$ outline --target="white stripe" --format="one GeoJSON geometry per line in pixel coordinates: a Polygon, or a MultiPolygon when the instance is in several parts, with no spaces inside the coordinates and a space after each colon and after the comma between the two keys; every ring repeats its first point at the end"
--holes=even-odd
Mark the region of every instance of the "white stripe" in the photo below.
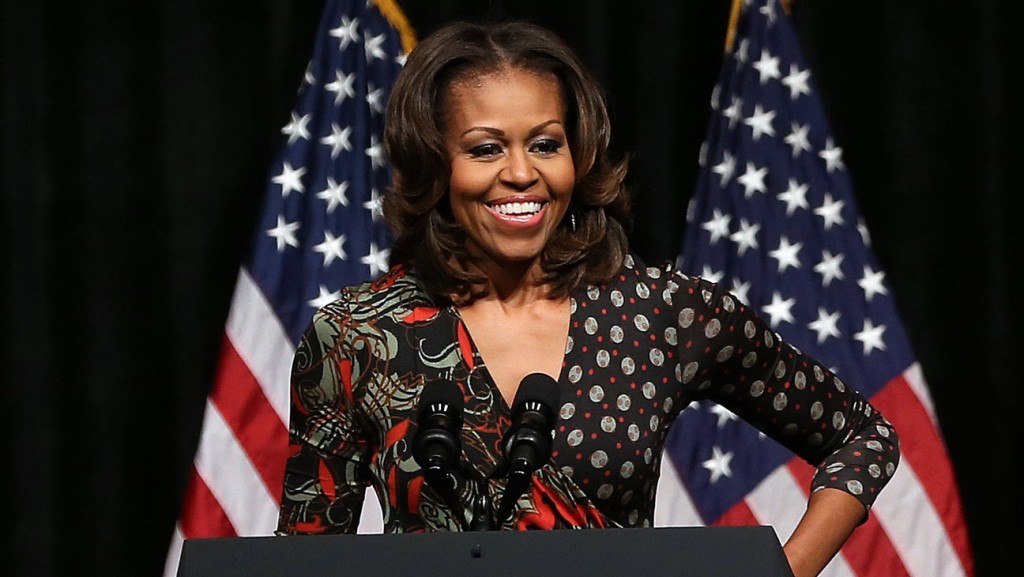
{"type": "Polygon", "coordinates": [[[914,577],[962,577],[966,574],[947,535],[942,519],[929,499],[911,465],[906,461],[902,461],[893,477],[872,506],[872,512],[888,534],[910,575],[914,577]]]}
{"type": "Polygon", "coordinates": [[[907,382],[910,388],[924,408],[931,420],[933,425],[938,429],[938,423],[930,393],[923,374],[920,364],[915,362],[901,374],[907,382]]]}
{"type": "Polygon", "coordinates": [[[163,577],[176,577],[184,539],[180,524],[176,522],[174,531],[167,556],[163,573],[163,577]]]}
{"type": "Polygon", "coordinates": [[[379,534],[383,533],[383,513],[375,492],[369,488],[364,495],[364,501],[358,526],[357,533],[364,534],[379,534]]]}
{"type": "Polygon", "coordinates": [[[676,467],[672,464],[670,456],[666,454],[662,458],[660,470],[660,477],[657,487],[654,515],[654,526],[658,527],[677,526],[701,526],[705,524],[696,509],[690,496],[677,472],[676,467]]]}
{"type": "MultiPolygon", "coordinates": [[[[779,466],[751,491],[745,498],[745,502],[759,523],[770,525],[775,529],[781,543],[785,543],[793,533],[807,507],[807,498],[805,492],[786,466],[779,466]]],[[[824,577],[855,577],[856,573],[849,565],[841,552],[833,558],[820,575],[824,577]]]]}
{"type": "Polygon", "coordinates": [[[278,515],[278,506],[275,498],[271,495],[259,474],[220,413],[211,401],[207,400],[200,443],[195,458],[195,466],[198,473],[222,508],[230,522],[239,536],[271,535],[276,527],[278,515]]]}
{"type": "Polygon", "coordinates": [[[295,348],[273,309],[243,266],[239,273],[225,329],[226,334],[240,357],[255,377],[282,423],[288,425],[290,371],[295,348]]]}

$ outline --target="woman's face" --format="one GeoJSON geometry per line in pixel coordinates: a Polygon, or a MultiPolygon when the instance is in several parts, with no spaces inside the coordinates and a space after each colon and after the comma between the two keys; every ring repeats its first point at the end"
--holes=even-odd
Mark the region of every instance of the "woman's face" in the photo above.
{"type": "Polygon", "coordinates": [[[471,254],[486,269],[488,264],[534,264],[567,212],[575,180],[575,171],[567,140],[564,105],[558,83],[554,76],[514,69],[500,71],[455,82],[449,89],[444,102],[446,118],[445,138],[451,163],[450,202],[454,217],[468,234],[471,254]]]}

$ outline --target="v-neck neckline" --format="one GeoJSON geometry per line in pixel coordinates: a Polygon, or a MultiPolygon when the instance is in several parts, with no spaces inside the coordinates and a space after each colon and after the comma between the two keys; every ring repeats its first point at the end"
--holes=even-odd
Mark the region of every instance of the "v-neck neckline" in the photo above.
{"type": "MultiPolygon", "coordinates": [[[[511,415],[515,400],[506,398],[496,383],[484,358],[468,326],[465,322],[457,307],[452,303],[447,306],[448,311],[456,321],[456,331],[460,327],[465,334],[470,347],[470,354],[474,357],[472,366],[474,371],[479,371],[491,393],[498,401],[503,415],[511,415]]],[[[559,368],[558,375],[554,377],[557,383],[561,386],[564,381],[570,349],[570,344],[573,340],[573,330],[578,304],[574,296],[569,296],[568,326],[562,348],[562,358],[559,368]]]]}

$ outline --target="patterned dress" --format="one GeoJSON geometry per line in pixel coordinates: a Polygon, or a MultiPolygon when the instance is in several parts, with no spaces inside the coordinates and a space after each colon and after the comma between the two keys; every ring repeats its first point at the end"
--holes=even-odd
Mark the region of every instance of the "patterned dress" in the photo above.
{"type": "MultiPolygon", "coordinates": [[[[501,529],[536,529],[652,526],[661,452],[667,433],[681,411],[695,400],[709,399],[722,405],[817,467],[810,490],[833,487],[854,495],[867,509],[895,471],[899,458],[898,439],[890,424],[861,396],[824,367],[786,343],[745,305],[713,283],[675,271],[670,263],[651,268],[630,255],[617,279],[605,286],[581,288],[570,299],[571,318],[559,385],[560,395],[551,459],[536,472],[501,529]]],[[[366,487],[373,487],[382,506],[385,532],[463,530],[479,495],[499,503],[504,493],[502,438],[510,423],[511,409],[499,392],[455,307],[435,305],[409,267],[397,266],[376,281],[347,289],[341,298],[319,310],[297,350],[293,366],[290,441],[278,534],[355,532],[366,487]],[[422,390],[444,379],[457,384],[465,399],[456,494],[464,509],[455,513],[425,480],[412,452],[422,390]]]]}

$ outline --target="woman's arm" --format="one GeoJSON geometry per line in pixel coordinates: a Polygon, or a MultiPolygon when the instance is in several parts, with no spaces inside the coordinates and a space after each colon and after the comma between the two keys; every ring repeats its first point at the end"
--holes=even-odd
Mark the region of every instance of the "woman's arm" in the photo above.
{"type": "Polygon", "coordinates": [[[840,490],[829,488],[824,488],[812,494],[808,502],[808,506],[801,520],[783,548],[788,561],[795,577],[816,577],[837,553],[855,529],[864,519],[866,512],[859,500],[840,490]]]}

